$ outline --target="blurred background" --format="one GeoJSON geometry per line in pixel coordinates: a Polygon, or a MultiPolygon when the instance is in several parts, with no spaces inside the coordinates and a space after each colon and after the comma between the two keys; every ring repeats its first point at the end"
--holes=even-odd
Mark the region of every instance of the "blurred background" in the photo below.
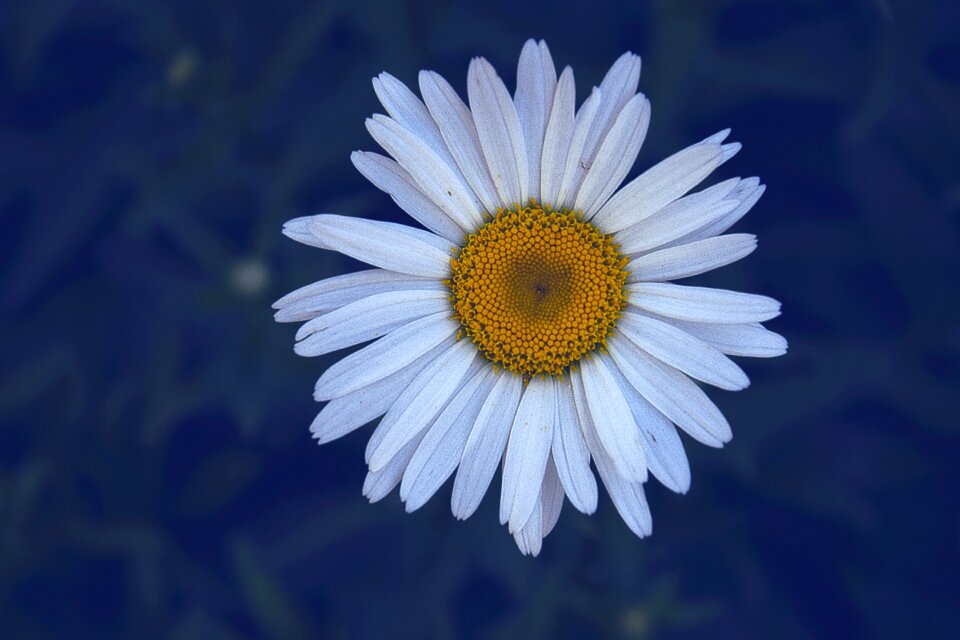
{"type": "Polygon", "coordinates": [[[740,0],[623,2],[223,2],[100,0],[16,0],[0,5],[0,634],[4,638],[842,638],[960,637],[960,400],[960,4],[952,0],[740,0]],[[687,443],[694,479],[686,497],[648,484],[656,529],[647,541],[632,537],[604,495],[594,518],[568,506],[538,559],[522,558],[496,516],[496,485],[476,515],[463,524],[449,515],[449,484],[424,509],[407,516],[395,494],[371,507],[361,495],[366,429],[319,449],[309,436],[313,382],[334,358],[302,359],[292,353],[294,326],[274,324],[269,303],[295,287],[357,266],[337,255],[299,245],[280,235],[284,220],[324,211],[401,221],[402,212],[351,168],[349,151],[373,148],[363,118],[380,110],[369,80],[383,69],[414,85],[419,68],[437,69],[462,92],[469,58],[486,55],[512,88],[520,46],[527,37],[546,38],[558,66],[573,65],[582,97],[624,50],[643,55],[642,89],[654,104],[651,131],[634,172],[728,125],[745,148],[712,179],[759,174],[768,185],[766,196],[735,229],[760,235],[757,253],[698,282],[767,294],[783,300],[784,314],[769,326],[790,339],[790,354],[777,360],[742,362],[754,385],[743,393],[710,392],[733,424],[735,439],[722,451],[687,443]]]}

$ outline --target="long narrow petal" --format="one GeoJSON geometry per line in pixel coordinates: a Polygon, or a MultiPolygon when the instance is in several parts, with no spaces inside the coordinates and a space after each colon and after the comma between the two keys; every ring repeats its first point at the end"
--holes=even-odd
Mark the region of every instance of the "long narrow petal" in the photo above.
{"type": "Polygon", "coordinates": [[[722,196],[722,200],[732,200],[737,202],[737,206],[721,216],[708,220],[704,220],[702,225],[693,231],[665,244],[664,248],[714,237],[719,235],[731,227],[755,205],[766,188],[760,182],[760,178],[735,178],[723,182],[708,189],[704,189],[701,194],[711,192],[715,189],[733,182],[735,186],[722,196]]]}
{"type": "Polygon", "coordinates": [[[449,260],[456,245],[431,233],[399,224],[328,214],[313,216],[310,227],[337,251],[366,263],[390,270],[417,276],[444,278],[449,275],[449,260]]]}
{"type": "Polygon", "coordinates": [[[616,235],[622,253],[630,255],[653,250],[666,245],[702,227],[704,224],[722,217],[739,206],[739,202],[735,200],[723,200],[711,203],[698,203],[692,198],[682,198],[667,205],[659,211],[616,235]]]}
{"type": "Polygon", "coordinates": [[[544,205],[557,206],[562,180],[575,123],[575,88],[573,72],[570,67],[566,67],[559,78],[546,128],[541,156],[540,185],[541,200],[544,205]]]}
{"type": "Polygon", "coordinates": [[[393,201],[409,215],[436,234],[454,243],[460,244],[465,232],[453,219],[421,191],[413,177],[395,161],[382,155],[371,152],[356,151],[351,154],[351,160],[360,173],[378,188],[390,195],[393,201]]]}
{"type": "Polygon", "coordinates": [[[529,196],[527,187],[528,181],[527,152],[520,119],[515,105],[502,81],[488,61],[482,58],[476,58],[471,61],[468,71],[468,97],[481,145],[494,183],[503,203],[524,203],[529,196]]]}
{"type": "Polygon", "coordinates": [[[369,470],[364,482],[362,490],[363,495],[372,503],[381,500],[389,494],[400,482],[405,470],[426,432],[426,427],[416,434],[385,464],[377,470],[369,470]]]}
{"type": "Polygon", "coordinates": [[[646,400],[692,437],[702,443],[714,447],[720,447],[733,437],[729,424],[721,412],[698,386],[682,373],[660,362],[620,336],[614,336],[607,342],[610,353],[625,378],[646,400]]]}
{"type": "MultiPolygon", "coordinates": [[[[618,240],[636,234],[634,229],[643,225],[652,216],[654,217],[662,212],[677,208],[682,210],[705,211],[718,206],[725,200],[740,202],[740,187],[744,181],[739,178],[730,178],[696,192],[690,193],[671,202],[641,219],[633,221],[626,227],[616,233],[618,240]]],[[[663,248],[679,244],[685,244],[687,235],[665,244],[663,248]]]]}
{"type": "Polygon", "coordinates": [[[406,291],[383,293],[365,298],[318,317],[304,324],[296,334],[299,341],[295,347],[296,353],[303,356],[316,356],[374,339],[417,319],[449,309],[448,292],[429,291],[406,291]]]}
{"type": "Polygon", "coordinates": [[[497,381],[481,408],[467,441],[454,482],[451,503],[454,516],[459,519],[466,519],[476,510],[485,494],[503,454],[509,433],[521,396],[522,382],[520,377],[501,372],[497,381]]]}
{"type": "Polygon", "coordinates": [[[444,349],[446,345],[442,343],[412,362],[395,372],[366,386],[329,401],[316,417],[310,427],[311,433],[320,445],[341,437],[384,414],[397,399],[402,392],[427,364],[433,361],[444,349]]]}
{"type": "Polygon", "coordinates": [[[328,278],[315,282],[295,290],[276,301],[272,307],[277,310],[274,317],[277,322],[301,322],[341,307],[371,295],[395,291],[420,290],[447,290],[445,285],[438,279],[399,273],[382,269],[369,269],[328,278]]]}
{"type": "Polygon", "coordinates": [[[753,252],[757,245],[756,235],[748,234],[731,234],[694,241],[689,243],[662,249],[642,255],[630,261],[626,268],[629,274],[627,278],[627,282],[656,282],[669,281],[693,276],[713,270],[740,260],[753,252]]]}
{"type": "Polygon", "coordinates": [[[602,143],[584,178],[576,197],[574,208],[583,211],[585,217],[589,219],[611,196],[629,172],[645,139],[650,120],[650,103],[641,93],[629,100],[617,117],[602,143]]]}
{"type": "Polygon", "coordinates": [[[590,467],[590,455],[581,428],[574,404],[572,389],[569,380],[565,379],[558,386],[558,420],[553,440],[552,455],[561,482],[566,493],[574,507],[585,514],[592,514],[597,508],[598,491],[596,481],[590,467]]]}
{"type": "Polygon", "coordinates": [[[604,97],[598,113],[592,125],[585,144],[585,154],[583,158],[587,165],[591,165],[603,141],[607,136],[618,115],[630,99],[636,94],[641,70],[641,58],[629,51],[620,56],[611,67],[602,81],[599,88],[604,97]]]}
{"type": "Polygon", "coordinates": [[[766,186],[760,183],[758,178],[754,177],[741,180],[737,186],[726,198],[735,199],[741,203],[734,209],[718,219],[712,221],[696,231],[681,239],[681,243],[715,236],[722,234],[747,214],[765,192],[766,186]]]}
{"type": "Polygon", "coordinates": [[[572,376],[571,382],[576,408],[586,441],[604,485],[622,519],[634,534],[642,538],[652,534],[652,518],[643,490],[642,483],[629,481],[620,474],[606,450],[600,442],[590,413],[581,378],[572,376]]]}
{"type": "MultiPolygon", "coordinates": [[[[384,442],[396,427],[398,414],[406,411],[416,401],[416,397],[431,383],[431,379],[439,369],[443,369],[443,363],[439,362],[442,356],[446,356],[446,363],[449,364],[452,349],[458,344],[452,338],[442,343],[437,357],[431,359],[419,370],[417,374],[403,390],[391,406],[387,416],[379,422],[377,427],[369,439],[365,451],[365,461],[368,465],[374,453],[384,442]]],[[[480,364],[475,362],[468,368],[468,372],[465,377],[469,378],[480,369],[480,364]]]]}
{"type": "Polygon", "coordinates": [[[650,102],[641,94],[637,94],[623,109],[604,141],[585,178],[577,196],[577,209],[581,209],[588,220],[605,204],[621,185],[635,162],[645,139],[650,125],[650,102]]]}
{"type": "Polygon", "coordinates": [[[405,502],[407,511],[412,512],[426,503],[457,468],[471,430],[482,406],[489,394],[494,382],[494,375],[492,366],[484,366],[459,390],[430,427],[411,460],[404,474],[400,489],[400,497],[405,502]]]}
{"type": "Polygon", "coordinates": [[[683,320],[724,324],[736,324],[769,320],[780,314],[780,302],[765,296],[712,288],[678,285],[667,283],[635,283],[626,286],[629,296],[629,303],[641,309],[672,318],[683,320]]]}
{"type": "Polygon", "coordinates": [[[532,378],[524,391],[511,427],[503,465],[500,511],[501,524],[510,523],[509,532],[513,533],[525,524],[538,500],[544,472],[550,452],[556,418],[556,382],[552,379],[532,378]]]}
{"type": "Polygon", "coordinates": [[[543,531],[543,512],[540,500],[540,493],[541,487],[538,487],[538,494],[535,507],[527,520],[523,525],[512,532],[519,549],[523,555],[531,555],[536,557],[542,549],[543,531]]]}
{"type": "Polygon", "coordinates": [[[557,194],[555,206],[559,208],[573,207],[578,189],[589,165],[583,158],[588,135],[600,109],[603,97],[600,89],[594,88],[591,94],[581,106],[576,115],[573,131],[570,139],[562,176],[557,194]]]}
{"type": "Polygon", "coordinates": [[[288,237],[296,241],[309,246],[326,250],[335,250],[330,244],[315,234],[311,223],[314,216],[302,216],[290,220],[284,223],[282,233],[288,237]]]}
{"type": "Polygon", "coordinates": [[[648,402],[626,379],[617,366],[611,369],[630,407],[642,435],[647,464],[650,471],[660,482],[673,491],[684,494],[689,490],[691,479],[690,467],[679,434],[673,424],[659,411],[648,402]]]}
{"type": "Polygon", "coordinates": [[[475,124],[469,109],[463,102],[451,85],[440,75],[431,71],[421,71],[419,76],[420,88],[427,106],[439,128],[445,142],[467,182],[473,190],[486,212],[493,213],[502,203],[492,181],[481,147],[475,124]]]}
{"type": "Polygon", "coordinates": [[[315,390],[315,397],[320,400],[328,400],[354,391],[396,372],[454,334],[459,325],[445,312],[414,321],[390,333],[369,345],[331,365],[318,380],[315,390]]]}
{"type": "Polygon", "coordinates": [[[627,312],[622,315],[618,323],[618,330],[627,338],[650,355],[698,380],[726,390],[739,390],[749,386],[749,379],[740,367],[714,347],[669,323],[647,316],[627,312]]]}
{"type": "Polygon", "coordinates": [[[544,476],[540,500],[543,520],[542,525],[542,534],[544,538],[553,530],[559,518],[562,509],[564,498],[564,490],[560,481],[552,456],[547,465],[544,476]]]}
{"type": "Polygon", "coordinates": [[[424,142],[442,159],[451,167],[457,167],[434,120],[423,102],[403,83],[389,73],[383,72],[372,81],[377,95],[390,117],[424,142]]]}
{"type": "Polygon", "coordinates": [[[705,178],[724,161],[728,153],[733,147],[712,142],[700,142],[671,156],[650,168],[625,186],[608,201],[591,221],[608,233],[616,232],[633,225],[656,212],[683,195],[705,178]]]}
{"type": "Polygon", "coordinates": [[[564,491],[557,474],[552,458],[547,463],[537,503],[524,525],[512,534],[522,554],[527,555],[537,556],[542,548],[542,541],[554,528],[559,518],[563,505],[564,491]]]}
{"type": "Polygon", "coordinates": [[[685,331],[710,344],[723,353],[736,356],[768,358],[782,355],[787,352],[788,344],[784,337],[763,327],[759,323],[737,324],[712,324],[688,322],[670,319],[669,321],[685,331]]]}
{"type": "Polygon", "coordinates": [[[632,413],[615,379],[610,371],[608,366],[615,366],[605,354],[594,354],[592,358],[581,360],[579,371],[573,373],[572,377],[578,378],[582,383],[591,417],[601,443],[613,462],[619,474],[630,482],[645,482],[647,478],[647,469],[640,432],[636,424],[632,413]]]}
{"type": "Polygon", "coordinates": [[[366,121],[367,128],[372,137],[409,173],[424,194],[429,198],[465,231],[472,231],[482,223],[481,206],[474,193],[467,185],[460,171],[438,156],[429,145],[392,119],[377,115],[366,121]]]}
{"type": "Polygon", "coordinates": [[[541,155],[546,127],[557,83],[557,76],[555,67],[546,44],[530,39],[524,45],[518,62],[517,79],[517,87],[514,98],[526,144],[528,163],[528,196],[540,200],[540,185],[541,155]]]}
{"type": "Polygon", "coordinates": [[[463,340],[456,343],[426,367],[412,382],[382,420],[383,427],[388,430],[382,443],[372,453],[369,460],[370,469],[375,471],[381,468],[414,436],[429,424],[439,413],[456,391],[477,355],[476,349],[469,341],[463,340]]]}

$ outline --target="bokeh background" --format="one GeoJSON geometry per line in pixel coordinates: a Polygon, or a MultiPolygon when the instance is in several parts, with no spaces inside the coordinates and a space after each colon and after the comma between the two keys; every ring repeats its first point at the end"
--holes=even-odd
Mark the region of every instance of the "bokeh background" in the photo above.
{"type": "Polygon", "coordinates": [[[13,0],[0,7],[0,638],[843,638],[960,637],[960,294],[960,4],[952,0],[739,0],[628,2],[465,2],[13,0]],[[497,518],[493,497],[465,524],[449,516],[449,486],[421,511],[407,516],[395,495],[371,507],[362,497],[364,432],[318,448],[308,435],[313,381],[333,358],[301,359],[292,353],[294,327],[274,324],[269,304],[288,290],[357,265],[282,237],[281,224],[293,216],[328,211],[399,221],[401,212],[351,168],[349,151],[376,148],[364,130],[364,117],[379,110],[369,79],[383,69],[412,84],[420,67],[438,70],[463,91],[469,58],[488,56],[512,88],[519,49],[528,36],[546,38],[559,65],[573,65],[581,97],[625,49],[643,55],[642,89],[653,101],[652,127],[635,171],[728,125],[745,148],[714,177],[761,175],[768,193],[737,229],[760,234],[756,254],[699,282],[774,295],[784,302],[784,315],[769,325],[791,340],[788,357],[743,363],[755,384],[742,394],[711,393],[734,426],[735,438],[723,451],[687,444],[695,481],[686,497],[649,484],[655,535],[641,542],[630,534],[604,496],[594,518],[568,507],[538,559],[522,558],[497,518]]]}

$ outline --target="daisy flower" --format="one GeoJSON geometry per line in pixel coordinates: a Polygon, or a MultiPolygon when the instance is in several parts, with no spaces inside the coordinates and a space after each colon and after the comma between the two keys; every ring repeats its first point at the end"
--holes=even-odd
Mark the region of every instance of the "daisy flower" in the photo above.
{"type": "Polygon", "coordinates": [[[329,367],[316,382],[315,400],[326,403],[310,427],[315,439],[324,444],[379,418],[365,451],[369,472],[362,492],[373,503],[397,488],[408,512],[418,509],[453,475],[452,512],[460,520],[473,514],[502,465],[499,515],[523,553],[536,555],[558,519],[565,498],[583,514],[597,510],[598,488],[594,468],[626,525],[640,538],[652,533],[652,519],[643,490],[650,473],[671,490],[684,494],[690,486],[690,469],[677,428],[698,442],[718,448],[732,438],[730,425],[698,383],[736,391],[750,384],[746,375],[728,356],[771,357],[786,353],[786,341],[759,324],[779,315],[779,302],[764,296],[671,283],[732,263],[756,249],[753,234],[723,234],[755,204],[765,189],[757,178],[733,178],[693,193],[687,193],[741,149],[724,130],[661,161],[621,188],[647,133],[651,105],[638,89],[640,57],[626,52],[577,109],[573,73],[569,66],[558,76],[546,43],[529,40],[521,51],[513,97],[486,59],[474,58],[468,68],[466,104],[445,79],[430,70],[419,73],[420,97],[387,72],[372,80],[386,113],[366,120],[370,135],[390,156],[358,150],[350,157],[357,169],[424,228],[322,213],[289,221],[283,232],[298,242],[348,255],[375,268],[329,278],[294,291],[274,304],[278,322],[305,322],[297,333],[296,354],[318,356],[373,340],[329,367]]]}

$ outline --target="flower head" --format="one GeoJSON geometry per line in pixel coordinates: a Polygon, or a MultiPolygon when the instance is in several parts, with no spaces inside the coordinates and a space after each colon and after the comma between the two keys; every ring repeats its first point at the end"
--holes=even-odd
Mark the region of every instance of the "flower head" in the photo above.
{"type": "Polygon", "coordinates": [[[305,244],[340,252],[376,267],[316,282],[277,301],[277,321],[306,321],[297,334],[296,353],[312,357],[373,340],[328,368],[317,382],[314,399],[326,403],[310,429],[322,444],[379,419],[367,447],[368,474],[363,493],[374,502],[397,486],[409,512],[419,508],[453,475],[452,511],[461,520],[474,513],[502,462],[500,515],[523,553],[537,554],[558,518],[564,498],[585,514],[597,509],[598,489],[591,461],[625,523],[641,538],[652,533],[652,521],[642,488],[650,473],[671,490],[683,493],[690,487],[690,471],[677,427],[699,442],[719,448],[732,437],[729,423],[694,380],[728,390],[745,389],[748,377],[728,356],[773,357],[786,352],[786,340],[758,324],[779,314],[779,303],[764,296],[669,283],[729,264],[753,252],[757,240],[750,234],[723,234],[756,203],[764,189],[757,178],[734,178],[688,195],[689,191],[740,149],[723,131],[667,158],[621,188],[644,140],[650,116],[650,103],[637,91],[641,60],[625,53],[577,110],[571,68],[558,75],[546,44],[530,40],[522,50],[513,98],[486,59],[474,59],[468,71],[468,107],[441,76],[425,70],[419,76],[422,99],[386,72],[372,82],[389,116],[375,115],[366,122],[371,135],[392,157],[355,151],[354,166],[425,228],[325,214],[290,220],[284,233],[305,244]]]}

